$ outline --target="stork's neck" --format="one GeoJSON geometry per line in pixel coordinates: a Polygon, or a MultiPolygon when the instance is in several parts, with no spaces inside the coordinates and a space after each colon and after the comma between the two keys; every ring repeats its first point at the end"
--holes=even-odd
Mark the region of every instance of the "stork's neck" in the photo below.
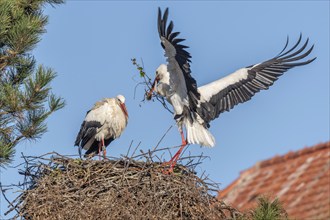
{"type": "Polygon", "coordinates": [[[162,72],[160,75],[159,79],[159,83],[163,83],[169,85],[170,85],[170,76],[169,72],[165,71],[166,72],[162,72]]]}
{"type": "Polygon", "coordinates": [[[168,97],[170,94],[170,90],[171,90],[169,74],[168,73],[166,74],[162,73],[159,77],[159,81],[157,83],[155,91],[162,96],[168,98],[168,97]]]}

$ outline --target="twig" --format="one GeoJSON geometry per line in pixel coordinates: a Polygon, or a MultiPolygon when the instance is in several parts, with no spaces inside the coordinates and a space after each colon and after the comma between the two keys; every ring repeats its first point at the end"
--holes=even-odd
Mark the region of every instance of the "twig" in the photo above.
{"type": "Polygon", "coordinates": [[[128,158],[128,155],[132,146],[133,142],[133,140],[132,140],[129,146],[128,150],[126,154],[126,158],[128,158]]]}
{"type": "Polygon", "coordinates": [[[131,156],[131,158],[135,158],[133,157],[136,151],[140,145],[141,144],[141,140],[134,150],[131,156]]]}
{"type": "Polygon", "coordinates": [[[10,209],[6,212],[5,211],[5,215],[6,215],[10,212],[15,209],[18,214],[19,210],[17,208],[17,206],[16,206],[10,202],[8,198],[6,196],[5,191],[2,186],[2,184],[0,181],[0,186],[1,192],[4,198],[7,202],[12,208],[10,209]]]}
{"type": "Polygon", "coordinates": [[[160,144],[167,134],[171,129],[173,126],[174,125],[171,125],[164,134],[158,142],[157,144],[152,151],[154,151],[158,148],[159,144],[160,144]]]}
{"type": "MultiPolygon", "coordinates": [[[[134,94],[133,96],[135,100],[136,94],[137,86],[144,85],[144,94],[143,99],[139,102],[145,102],[147,92],[151,90],[152,84],[151,78],[148,76],[144,70],[144,66],[142,58],[141,57],[142,66],[137,63],[135,58],[132,58],[131,60],[133,65],[137,67],[136,68],[139,72],[140,78],[144,79],[143,80],[142,82],[138,82],[134,89],[134,94]]],[[[165,109],[172,114],[174,114],[172,110],[170,109],[166,103],[165,98],[156,93],[153,93],[152,96],[152,100],[156,99],[159,103],[160,102],[165,109]]]]}

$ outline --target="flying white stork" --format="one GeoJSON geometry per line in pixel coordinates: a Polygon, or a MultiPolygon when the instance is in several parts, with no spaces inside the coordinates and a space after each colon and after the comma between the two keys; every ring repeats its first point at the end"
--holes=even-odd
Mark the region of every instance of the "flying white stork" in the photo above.
{"type": "Polygon", "coordinates": [[[300,61],[311,53],[314,45],[306,51],[308,40],[301,46],[299,45],[302,37],[300,34],[299,40],[291,49],[287,49],[288,43],[288,38],[284,48],[279,54],[273,58],[261,63],[242,68],[222,78],[203,86],[197,88],[196,80],[191,76],[190,61],[191,55],[185,50],[186,46],[179,43],[185,40],[178,38],[179,32],[173,32],[174,26],[172,20],[167,27],[168,9],[167,7],[163,15],[159,7],[158,12],[158,29],[161,45],[165,51],[168,64],[161,64],[156,71],[156,76],[151,89],[147,95],[147,99],[151,99],[152,94],[154,90],[163,97],[173,106],[174,112],[174,118],[178,126],[182,139],[182,143],[180,148],[170,161],[171,166],[170,171],[172,170],[184,147],[188,143],[211,147],[215,146],[215,139],[208,130],[210,121],[216,118],[224,111],[228,111],[238,104],[248,101],[259,91],[268,89],[281,75],[289,69],[294,67],[309,64],[317,58],[300,61]],[[183,133],[183,125],[186,128],[187,136],[186,140],[183,133]]]}
{"type": "Polygon", "coordinates": [[[106,98],[100,101],[95,103],[94,107],[88,111],[78,134],[75,142],[75,146],[78,146],[80,158],[81,156],[81,150],[82,148],[86,150],[85,156],[96,153],[100,154],[101,150],[103,150],[103,155],[105,159],[106,153],[106,147],[114,140],[120,136],[126,127],[128,122],[128,114],[125,103],[125,98],[123,95],[119,95],[114,98],[106,98]]]}

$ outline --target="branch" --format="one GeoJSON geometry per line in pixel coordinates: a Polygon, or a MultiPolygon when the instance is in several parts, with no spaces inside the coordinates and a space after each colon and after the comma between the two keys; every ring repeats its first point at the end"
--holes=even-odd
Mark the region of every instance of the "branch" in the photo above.
{"type": "Polygon", "coordinates": [[[6,215],[15,209],[16,212],[19,213],[19,210],[17,208],[18,204],[15,205],[11,202],[10,201],[6,196],[5,191],[7,191],[3,189],[2,184],[0,181],[0,189],[2,194],[4,198],[7,202],[12,208],[11,208],[5,213],[4,214],[6,215]]]}
{"type": "MultiPolygon", "coordinates": [[[[152,87],[152,83],[151,78],[147,75],[145,71],[144,70],[143,61],[141,58],[142,66],[141,65],[137,63],[135,58],[132,58],[131,60],[133,65],[137,67],[135,68],[139,71],[139,75],[141,79],[142,77],[142,82],[138,82],[134,90],[134,98],[135,100],[136,91],[137,87],[142,85],[143,87],[144,85],[144,90],[145,92],[142,100],[140,101],[144,103],[147,98],[147,94],[150,90],[152,87]]],[[[153,93],[151,99],[152,101],[156,100],[161,103],[164,108],[172,114],[174,114],[174,112],[168,107],[167,102],[166,102],[164,97],[154,92],[153,93]]]]}

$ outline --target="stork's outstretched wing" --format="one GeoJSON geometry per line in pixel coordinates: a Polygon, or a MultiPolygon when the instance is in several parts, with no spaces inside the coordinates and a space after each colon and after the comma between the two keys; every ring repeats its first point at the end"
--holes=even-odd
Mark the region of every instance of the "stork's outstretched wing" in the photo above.
{"type": "Polygon", "coordinates": [[[313,49],[314,45],[311,46],[307,51],[305,50],[308,44],[308,38],[306,41],[300,48],[299,46],[301,41],[302,35],[300,35],[299,39],[295,45],[290,49],[286,51],[289,42],[288,38],[284,49],[276,57],[261,63],[237,70],[237,71],[223,78],[203,86],[199,88],[202,98],[202,102],[208,103],[212,104],[214,108],[211,113],[212,117],[210,118],[201,116],[207,124],[211,120],[218,117],[221,112],[228,111],[238,104],[250,100],[253,95],[261,90],[266,90],[286,71],[294,67],[308,64],[314,61],[316,57],[312,59],[301,61],[301,60],[309,55],[313,49]]]}
{"type": "Polygon", "coordinates": [[[173,89],[183,98],[188,96],[190,106],[193,108],[192,110],[196,109],[197,104],[200,97],[197,87],[196,81],[191,75],[190,66],[190,62],[191,55],[184,49],[189,48],[186,46],[179,43],[185,40],[184,39],[178,38],[179,32],[173,32],[174,23],[171,20],[167,27],[168,9],[167,7],[163,15],[160,8],[158,10],[158,30],[161,42],[161,45],[165,51],[165,55],[167,58],[168,63],[167,67],[170,74],[170,80],[172,81],[173,89]]]}

